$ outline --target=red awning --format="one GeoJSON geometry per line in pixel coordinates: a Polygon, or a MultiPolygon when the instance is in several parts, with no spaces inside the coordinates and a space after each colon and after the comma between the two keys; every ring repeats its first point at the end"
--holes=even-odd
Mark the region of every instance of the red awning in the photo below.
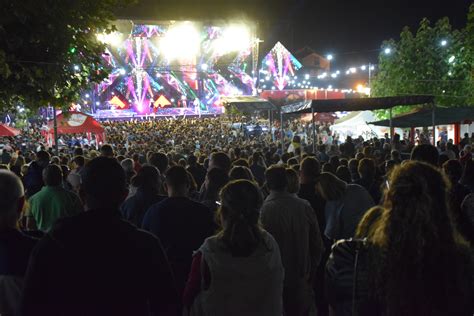
{"type": "MultiPolygon", "coordinates": [[[[72,111],[72,112],[57,114],[57,126],[58,134],[67,134],[86,133],[90,133],[101,134],[105,132],[103,126],[92,117],[83,113],[79,112],[72,111]]],[[[52,119],[47,123],[51,134],[54,132],[54,123],[52,119]]]]}
{"type": "Polygon", "coordinates": [[[16,136],[20,134],[20,130],[17,129],[3,124],[0,124],[0,136],[4,136],[11,137],[16,136]]]}

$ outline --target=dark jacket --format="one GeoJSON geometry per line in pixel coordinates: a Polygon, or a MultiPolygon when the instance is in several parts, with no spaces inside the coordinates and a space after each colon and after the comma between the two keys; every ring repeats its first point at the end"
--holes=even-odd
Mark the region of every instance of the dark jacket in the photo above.
{"type": "Polygon", "coordinates": [[[206,175],[206,170],[202,165],[198,164],[190,166],[187,167],[187,171],[190,172],[194,179],[198,187],[202,187],[200,186],[204,183],[206,175]]]}
{"type": "Polygon", "coordinates": [[[0,315],[15,315],[20,299],[23,283],[23,279],[27,266],[29,257],[37,241],[37,240],[27,236],[15,229],[10,228],[0,232],[0,315]]]}
{"type": "Polygon", "coordinates": [[[142,227],[157,236],[163,244],[176,279],[179,293],[182,293],[190,271],[193,252],[199,248],[206,238],[214,234],[217,228],[214,219],[214,214],[206,207],[202,204],[185,197],[170,197],[152,206],[145,215],[142,227]]]}
{"type": "Polygon", "coordinates": [[[325,212],[325,201],[320,195],[316,193],[315,183],[310,183],[306,184],[301,184],[300,189],[297,196],[308,201],[312,207],[316,215],[319,225],[322,234],[325,230],[326,223],[325,212]]]}
{"type": "Polygon", "coordinates": [[[141,227],[145,213],[150,207],[152,205],[161,201],[167,197],[153,193],[145,191],[147,190],[138,189],[136,193],[125,201],[121,207],[121,211],[124,218],[136,226],[141,227]]]}
{"type": "Polygon", "coordinates": [[[173,282],[173,278],[164,252],[158,239],[150,234],[140,230],[121,218],[119,211],[113,210],[91,210],[76,216],[59,220],[53,228],[38,244],[33,251],[26,276],[24,293],[20,315],[178,315],[178,298],[173,282]]]}
{"type": "Polygon", "coordinates": [[[40,166],[37,161],[33,161],[28,168],[28,171],[24,178],[25,193],[27,197],[30,197],[41,190],[41,189],[44,185],[42,174],[44,167],[40,166]]]}

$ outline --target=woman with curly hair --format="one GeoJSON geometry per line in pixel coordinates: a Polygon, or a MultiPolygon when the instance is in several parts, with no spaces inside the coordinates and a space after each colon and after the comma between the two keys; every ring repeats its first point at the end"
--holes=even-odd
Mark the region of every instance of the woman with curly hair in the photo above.
{"type": "Polygon", "coordinates": [[[372,213],[375,217],[370,226],[365,228],[367,238],[363,240],[349,240],[338,242],[333,248],[327,267],[328,289],[331,305],[337,315],[406,315],[472,315],[473,308],[472,273],[472,261],[467,243],[459,237],[451,221],[448,198],[449,182],[437,169],[425,163],[412,161],[398,167],[390,174],[382,210],[372,213]]]}

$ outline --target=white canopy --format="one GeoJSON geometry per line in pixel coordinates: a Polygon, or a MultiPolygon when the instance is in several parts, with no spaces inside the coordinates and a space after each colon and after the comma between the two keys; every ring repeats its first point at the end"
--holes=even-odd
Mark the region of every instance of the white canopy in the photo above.
{"type": "Polygon", "coordinates": [[[372,122],[377,119],[374,114],[370,111],[359,111],[357,112],[351,112],[346,116],[336,121],[334,125],[330,126],[331,131],[335,132],[341,136],[345,137],[350,136],[354,138],[361,136],[365,139],[373,137],[380,137],[389,132],[389,128],[385,127],[376,126],[371,124],[367,124],[367,122],[372,122]]]}

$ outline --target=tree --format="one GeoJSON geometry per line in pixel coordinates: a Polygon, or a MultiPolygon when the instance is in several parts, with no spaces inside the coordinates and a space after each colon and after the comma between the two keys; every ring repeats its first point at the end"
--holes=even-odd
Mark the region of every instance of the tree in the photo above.
{"type": "MultiPolygon", "coordinates": [[[[434,95],[436,106],[457,106],[474,105],[473,55],[474,51],[472,37],[474,18],[474,5],[471,5],[468,24],[464,30],[453,30],[447,18],[440,19],[433,27],[427,19],[422,20],[416,33],[412,33],[408,27],[403,28],[398,42],[392,39],[384,42],[379,57],[379,70],[373,81],[373,96],[390,96],[415,94],[422,95],[434,95]],[[386,47],[390,49],[389,53],[385,51],[386,47]]],[[[401,106],[393,109],[393,114],[404,113],[413,109],[413,107],[401,106]]],[[[388,116],[388,111],[378,111],[377,115],[384,118],[388,116]]]]}
{"type": "Polygon", "coordinates": [[[108,70],[102,63],[102,57],[105,47],[96,37],[99,32],[111,33],[114,29],[110,22],[114,19],[113,11],[118,7],[126,5],[132,0],[20,0],[2,0],[0,7],[0,74],[0,110],[10,110],[20,103],[32,109],[44,106],[66,107],[79,99],[79,92],[93,83],[100,82],[108,75],[108,70]]]}

